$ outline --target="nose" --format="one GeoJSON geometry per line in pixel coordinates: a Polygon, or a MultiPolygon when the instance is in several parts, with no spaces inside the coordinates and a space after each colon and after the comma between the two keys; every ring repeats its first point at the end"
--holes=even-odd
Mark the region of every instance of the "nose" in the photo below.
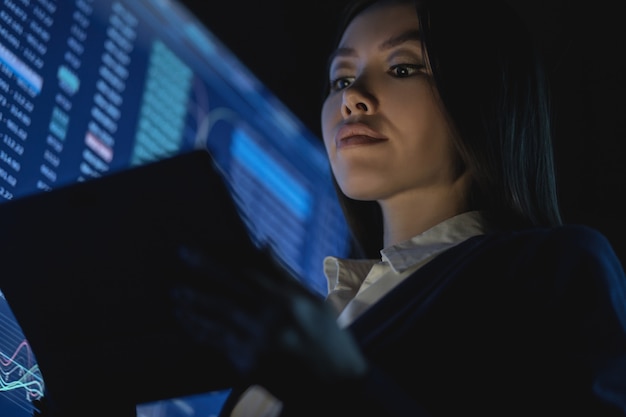
{"type": "Polygon", "coordinates": [[[355,82],[343,90],[342,104],[341,108],[342,116],[347,117],[354,114],[368,114],[373,113],[376,109],[376,100],[372,95],[363,89],[361,85],[355,82]]]}

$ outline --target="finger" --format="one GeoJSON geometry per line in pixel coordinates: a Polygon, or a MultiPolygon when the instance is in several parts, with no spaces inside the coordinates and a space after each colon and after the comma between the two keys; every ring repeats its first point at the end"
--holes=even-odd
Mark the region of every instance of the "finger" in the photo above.
{"type": "Polygon", "coordinates": [[[209,256],[203,250],[182,245],[179,249],[179,257],[189,273],[181,278],[190,285],[209,294],[219,294],[220,297],[232,298],[234,300],[239,300],[241,304],[250,303],[259,297],[259,290],[253,280],[248,279],[245,272],[240,265],[230,264],[226,261],[221,261],[209,256]]]}
{"type": "Polygon", "coordinates": [[[248,305],[235,298],[229,298],[221,295],[201,292],[186,286],[178,286],[172,289],[172,297],[176,310],[185,314],[197,316],[198,321],[201,317],[205,321],[214,323],[241,333],[248,332],[252,332],[259,333],[253,329],[258,326],[257,312],[248,305]]]}
{"type": "Polygon", "coordinates": [[[186,314],[179,311],[179,319],[188,334],[192,336],[194,341],[209,349],[217,352],[219,356],[227,359],[232,367],[243,376],[250,374],[257,365],[258,361],[258,353],[253,347],[253,343],[250,342],[249,335],[243,335],[228,327],[224,327],[221,323],[207,321],[192,314],[186,314]]]}

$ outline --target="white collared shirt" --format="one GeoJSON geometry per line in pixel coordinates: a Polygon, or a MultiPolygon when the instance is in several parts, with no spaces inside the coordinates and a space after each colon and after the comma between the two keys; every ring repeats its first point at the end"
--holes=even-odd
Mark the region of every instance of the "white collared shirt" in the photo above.
{"type": "MultiPolygon", "coordinates": [[[[485,233],[484,219],[477,210],[461,214],[446,220],[405,242],[381,250],[381,260],[364,260],[346,259],[329,256],[324,259],[324,272],[328,282],[328,292],[327,301],[335,307],[338,313],[337,323],[343,327],[347,326],[357,317],[394,287],[422,266],[439,254],[471,237],[485,233]]],[[[253,385],[244,393],[231,414],[231,417],[278,417],[282,408],[282,402],[274,397],[262,387],[253,385]]]]}
{"type": "Polygon", "coordinates": [[[329,256],[324,259],[324,270],[328,283],[329,293],[327,299],[338,311],[338,324],[343,327],[347,326],[357,317],[397,285],[429,261],[444,251],[471,237],[485,233],[484,220],[479,212],[472,211],[457,215],[442,222],[420,234],[402,243],[385,248],[381,252],[381,260],[357,260],[345,259],[329,256]]]}

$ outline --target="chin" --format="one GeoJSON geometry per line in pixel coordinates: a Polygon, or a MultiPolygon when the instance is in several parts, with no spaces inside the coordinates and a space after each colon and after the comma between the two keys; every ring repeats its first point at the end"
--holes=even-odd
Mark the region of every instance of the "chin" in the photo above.
{"type": "Polygon", "coordinates": [[[367,201],[374,201],[379,199],[380,194],[373,191],[371,183],[367,184],[359,184],[362,186],[357,186],[354,184],[345,185],[347,184],[340,184],[340,188],[343,193],[348,197],[354,200],[367,201]]]}

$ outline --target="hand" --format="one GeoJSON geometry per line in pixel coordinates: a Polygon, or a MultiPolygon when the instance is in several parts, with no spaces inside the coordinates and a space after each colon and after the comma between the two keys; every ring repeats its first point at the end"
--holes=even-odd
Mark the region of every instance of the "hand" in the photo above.
{"type": "Polygon", "coordinates": [[[177,317],[182,325],[196,341],[223,354],[244,380],[264,386],[279,398],[294,388],[294,382],[300,379],[320,385],[358,379],[366,373],[367,364],[356,343],[348,332],[337,327],[333,313],[323,301],[275,265],[268,254],[257,259],[244,261],[249,267],[238,264],[227,265],[210,258],[200,251],[181,247],[180,256],[189,273],[186,282],[175,288],[173,293],[177,317]]]}

